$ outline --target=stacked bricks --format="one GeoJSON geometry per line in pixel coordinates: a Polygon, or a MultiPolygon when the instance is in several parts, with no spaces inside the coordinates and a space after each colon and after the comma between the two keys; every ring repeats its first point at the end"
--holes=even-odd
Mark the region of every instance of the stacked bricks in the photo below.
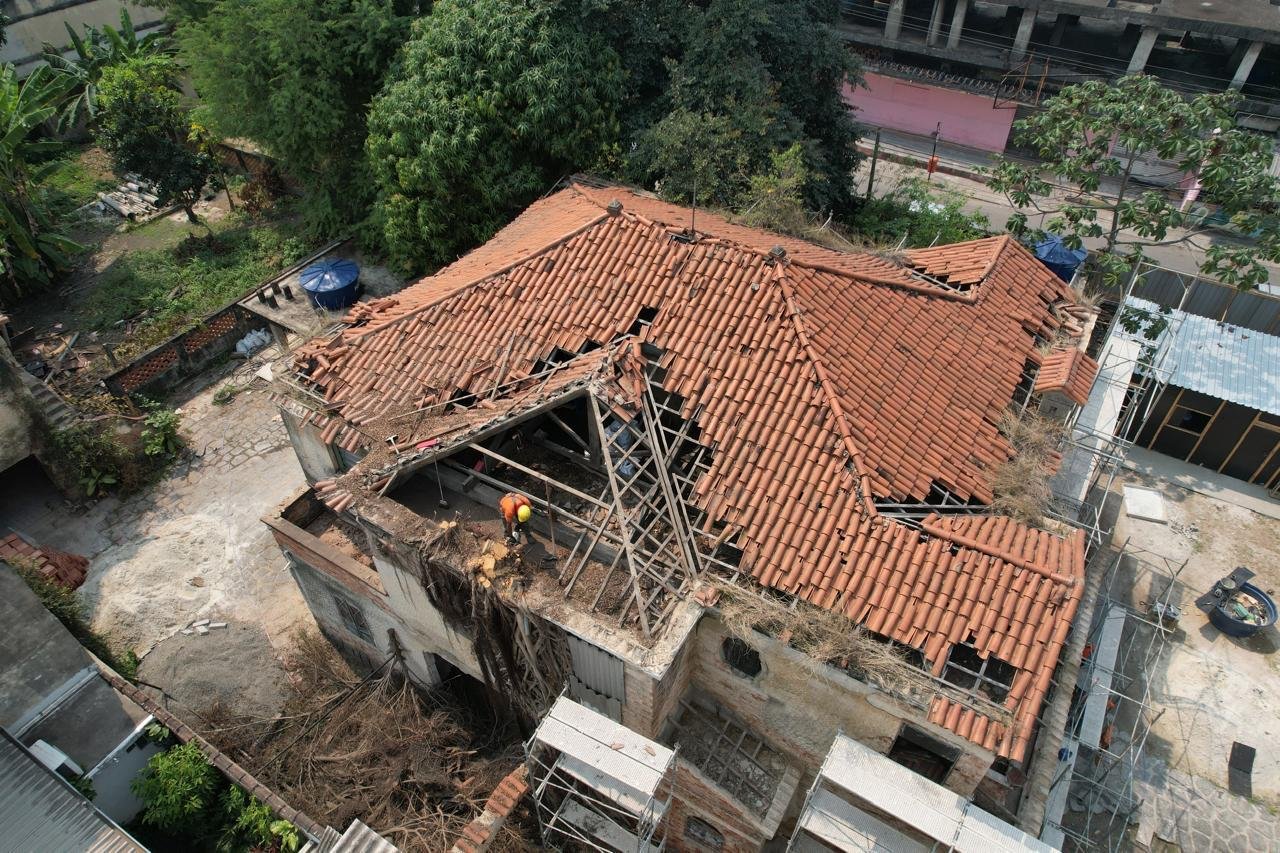
{"type": "Polygon", "coordinates": [[[0,541],[0,561],[10,562],[15,558],[28,561],[34,565],[41,576],[47,580],[69,589],[76,589],[84,582],[89,561],[83,557],[49,548],[37,548],[24,540],[16,534],[11,534],[0,541]]]}

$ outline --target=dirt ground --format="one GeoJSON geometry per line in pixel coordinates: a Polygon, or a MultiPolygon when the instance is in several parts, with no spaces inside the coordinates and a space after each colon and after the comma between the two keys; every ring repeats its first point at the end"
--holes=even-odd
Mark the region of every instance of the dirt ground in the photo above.
{"type": "MultiPolygon", "coordinates": [[[[1255,583],[1275,597],[1280,587],[1280,505],[1269,515],[1251,508],[1270,509],[1247,484],[1239,483],[1239,494],[1233,497],[1230,478],[1221,477],[1211,495],[1176,484],[1183,469],[1192,467],[1169,459],[1167,476],[1128,475],[1125,483],[1156,489],[1164,498],[1168,524],[1132,518],[1123,512],[1117,524],[1117,543],[1127,541],[1146,560],[1158,563],[1158,554],[1178,581],[1173,598],[1183,612],[1177,630],[1169,633],[1165,652],[1152,676],[1154,713],[1161,713],[1152,726],[1146,751],[1169,766],[1224,788],[1228,787],[1227,761],[1234,741],[1258,749],[1252,773],[1252,799],[1274,809],[1280,802],[1280,694],[1280,646],[1274,626],[1247,640],[1223,636],[1194,605],[1194,599],[1241,565],[1256,573],[1255,583]]],[[[1138,586],[1127,592],[1136,599],[1151,594],[1138,586]]],[[[1145,602],[1133,601],[1142,610],[1145,602]]]]}

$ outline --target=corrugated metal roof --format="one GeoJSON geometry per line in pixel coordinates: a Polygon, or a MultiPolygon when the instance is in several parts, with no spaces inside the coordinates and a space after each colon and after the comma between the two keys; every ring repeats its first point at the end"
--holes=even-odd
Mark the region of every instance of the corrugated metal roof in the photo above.
{"type": "Polygon", "coordinates": [[[341,837],[329,847],[321,847],[326,853],[400,853],[399,849],[361,821],[354,818],[351,823],[341,837]]]}
{"type": "Polygon", "coordinates": [[[58,851],[62,853],[131,853],[147,851],[56,775],[37,761],[7,732],[0,730],[0,851],[58,851]]]}
{"type": "MultiPolygon", "coordinates": [[[[1163,363],[1171,369],[1169,384],[1201,393],[1274,415],[1280,415],[1280,338],[1174,309],[1169,312],[1169,325],[1158,344],[1169,349],[1163,363]]],[[[1154,302],[1130,297],[1125,304],[1141,310],[1156,312],[1162,311],[1154,302]]]]}

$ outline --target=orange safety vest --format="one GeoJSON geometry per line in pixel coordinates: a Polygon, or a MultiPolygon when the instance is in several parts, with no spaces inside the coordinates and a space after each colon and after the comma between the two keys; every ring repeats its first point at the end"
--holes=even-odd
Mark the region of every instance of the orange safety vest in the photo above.
{"type": "Polygon", "coordinates": [[[512,493],[508,493],[501,498],[499,505],[503,518],[508,524],[517,522],[517,515],[518,511],[521,506],[532,506],[530,500],[523,495],[512,493]]]}

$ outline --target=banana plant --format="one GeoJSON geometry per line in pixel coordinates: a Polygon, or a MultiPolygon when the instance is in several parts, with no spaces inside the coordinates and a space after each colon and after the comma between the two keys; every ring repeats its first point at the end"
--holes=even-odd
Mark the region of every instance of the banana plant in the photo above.
{"type": "Polygon", "coordinates": [[[121,9],[120,28],[104,25],[101,29],[83,24],[83,34],[78,34],[69,23],[63,22],[69,39],[68,48],[61,50],[47,43],[43,45],[42,56],[55,73],[68,79],[70,84],[59,118],[59,126],[63,131],[81,122],[92,123],[97,115],[99,82],[104,69],[136,57],[173,52],[172,43],[164,34],[154,32],[140,38],[126,9],[121,9]]]}
{"type": "Polygon", "coordinates": [[[54,232],[54,223],[38,187],[40,182],[56,165],[32,166],[60,147],[60,143],[37,138],[37,130],[57,113],[70,83],[45,67],[38,68],[24,81],[19,81],[12,65],[0,67],[0,302],[18,299],[49,284],[54,274],[68,265],[69,254],[79,248],[78,244],[54,232]]]}

